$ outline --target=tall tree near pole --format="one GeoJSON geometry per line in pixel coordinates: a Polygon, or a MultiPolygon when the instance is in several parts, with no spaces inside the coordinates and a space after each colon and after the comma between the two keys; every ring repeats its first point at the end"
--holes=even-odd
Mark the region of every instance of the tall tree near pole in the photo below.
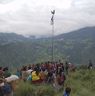
{"type": "Polygon", "coordinates": [[[54,60],[54,18],[55,10],[54,10],[52,11],[51,12],[52,16],[51,19],[52,31],[52,63],[54,60]]]}

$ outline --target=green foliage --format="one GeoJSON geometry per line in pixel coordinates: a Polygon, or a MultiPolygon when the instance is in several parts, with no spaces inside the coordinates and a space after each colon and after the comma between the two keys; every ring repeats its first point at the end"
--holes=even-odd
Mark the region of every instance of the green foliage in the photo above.
{"type": "Polygon", "coordinates": [[[89,71],[91,70],[80,70],[74,73],[71,73],[66,82],[65,86],[70,86],[72,89],[71,96],[94,96],[95,92],[94,89],[95,91],[95,81],[94,83],[95,77],[95,71],[93,70],[89,71]]]}
{"type": "MultiPolygon", "coordinates": [[[[51,38],[46,38],[32,39],[23,37],[23,36],[11,33],[10,34],[6,33],[2,33],[1,35],[0,33],[0,66],[10,66],[12,70],[14,67],[18,67],[26,64],[30,64],[35,63],[47,61],[51,60],[52,52],[52,45],[51,38]]],[[[54,37],[54,60],[56,61],[60,59],[61,60],[67,60],[73,63],[78,64],[88,64],[88,60],[91,59],[92,59],[93,62],[95,62],[95,27],[90,27],[92,28],[83,28],[83,29],[72,32],[65,34],[59,35],[54,37]]]]}
{"type": "Polygon", "coordinates": [[[15,92],[15,96],[63,96],[63,92],[64,90],[67,86],[71,87],[71,95],[69,96],[95,96],[95,70],[86,70],[83,69],[79,70],[75,72],[70,72],[68,76],[67,77],[64,87],[65,88],[58,91],[55,90],[51,85],[47,84],[35,85],[23,82],[19,82],[21,83],[19,84],[17,90],[15,92]]]}
{"type": "Polygon", "coordinates": [[[20,84],[18,86],[17,90],[15,92],[15,96],[30,96],[34,96],[34,91],[33,87],[29,84],[28,83],[20,82],[20,84]],[[32,95],[30,95],[30,94],[31,94],[32,95]]]}
{"type": "Polygon", "coordinates": [[[47,84],[41,85],[35,85],[23,82],[19,84],[17,90],[15,92],[15,96],[55,96],[55,91],[52,87],[51,85],[45,85],[47,84]]]}

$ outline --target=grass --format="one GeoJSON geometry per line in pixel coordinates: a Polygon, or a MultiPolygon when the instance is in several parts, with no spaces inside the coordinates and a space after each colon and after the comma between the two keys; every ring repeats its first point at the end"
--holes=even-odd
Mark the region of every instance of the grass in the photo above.
{"type": "Polygon", "coordinates": [[[18,87],[15,92],[15,96],[55,96],[55,92],[56,93],[54,89],[53,89],[51,85],[44,84],[40,85],[32,85],[34,84],[31,85],[30,83],[20,82],[20,85],[19,83],[18,87]]]}
{"type": "MultiPolygon", "coordinates": [[[[68,76],[67,77],[67,81],[66,79],[65,86],[63,87],[67,87],[67,86],[71,87],[72,91],[71,92],[71,96],[95,96],[95,70],[79,70],[75,72],[70,72],[68,76]]],[[[57,91],[50,85],[46,84],[38,85],[33,85],[32,83],[32,85],[28,83],[20,82],[17,89],[16,88],[15,94],[16,92],[15,96],[63,96],[63,93],[64,89],[57,91]]]]}
{"type": "Polygon", "coordinates": [[[72,90],[71,95],[72,96],[95,96],[95,81],[94,83],[95,77],[95,71],[93,70],[80,70],[74,73],[70,73],[70,75],[68,77],[67,81],[65,82],[65,86],[70,86],[72,90]]]}

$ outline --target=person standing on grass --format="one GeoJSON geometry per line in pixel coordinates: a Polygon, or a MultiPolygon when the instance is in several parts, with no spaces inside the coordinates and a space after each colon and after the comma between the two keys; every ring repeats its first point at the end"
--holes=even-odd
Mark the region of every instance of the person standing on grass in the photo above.
{"type": "Polygon", "coordinates": [[[65,96],[70,96],[71,90],[70,86],[69,88],[68,86],[65,90],[64,94],[62,95],[65,96]]]}
{"type": "Polygon", "coordinates": [[[65,63],[65,70],[67,75],[68,75],[69,65],[67,61],[65,63]]]}
{"type": "Polygon", "coordinates": [[[93,69],[93,64],[91,60],[89,60],[89,61],[88,69],[90,69],[88,70],[93,69]]]}
{"type": "Polygon", "coordinates": [[[2,88],[4,85],[3,79],[1,77],[0,79],[0,96],[4,96],[4,94],[2,88]]]}
{"type": "Polygon", "coordinates": [[[0,67],[0,77],[1,79],[4,78],[4,74],[3,69],[4,68],[0,67]]]}
{"type": "Polygon", "coordinates": [[[4,67],[6,68],[3,68],[4,76],[6,78],[11,76],[11,72],[10,72],[8,67],[4,67]]]}
{"type": "Polygon", "coordinates": [[[7,83],[8,82],[4,79],[3,79],[1,80],[0,81],[0,96],[13,96],[13,93],[11,84],[7,83]]]}

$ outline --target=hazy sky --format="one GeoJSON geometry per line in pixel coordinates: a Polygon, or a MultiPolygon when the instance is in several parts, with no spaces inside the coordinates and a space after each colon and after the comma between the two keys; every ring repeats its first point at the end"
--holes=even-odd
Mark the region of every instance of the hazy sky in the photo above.
{"type": "Polygon", "coordinates": [[[43,35],[47,34],[50,35],[51,33],[51,27],[50,23],[51,15],[51,10],[55,9],[56,10],[55,17],[55,34],[58,34],[67,32],[78,29],[79,28],[90,26],[95,26],[95,0],[0,0],[0,32],[13,32],[26,35],[32,34],[30,35],[43,35]]]}

